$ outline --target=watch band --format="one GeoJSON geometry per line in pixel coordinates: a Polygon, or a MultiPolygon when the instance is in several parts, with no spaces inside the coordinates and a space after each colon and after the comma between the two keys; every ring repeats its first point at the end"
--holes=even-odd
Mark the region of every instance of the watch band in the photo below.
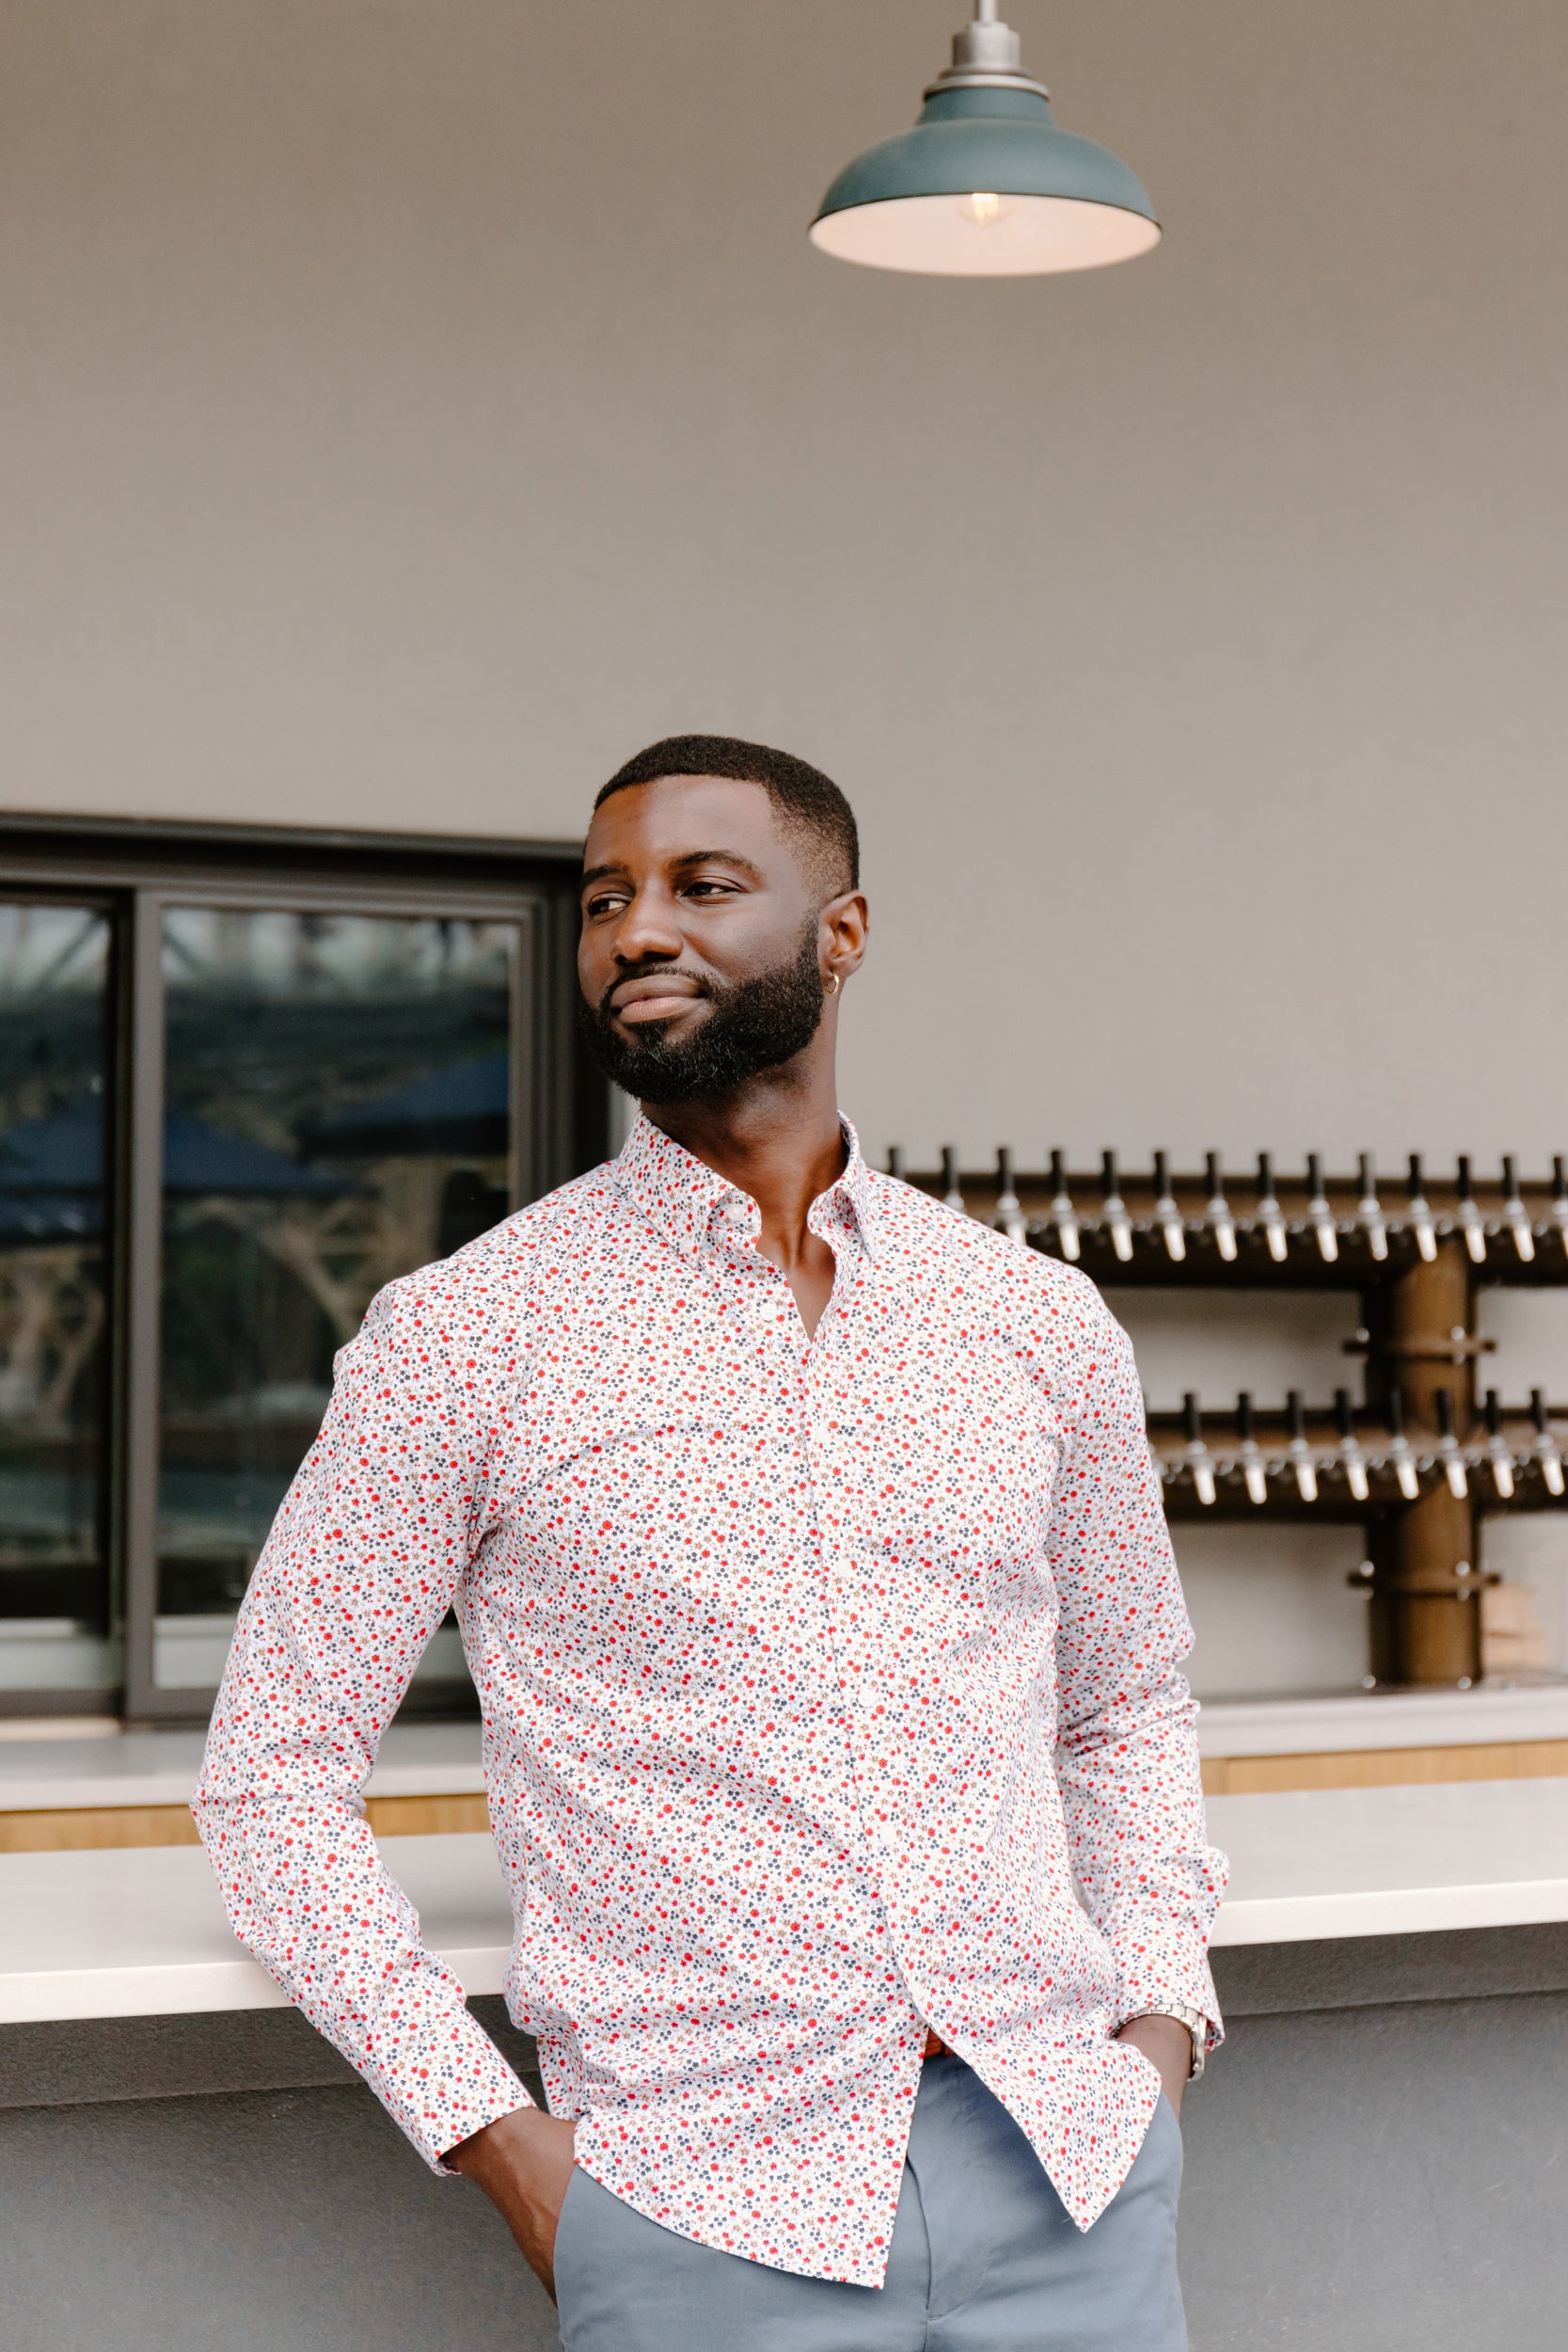
{"type": "Polygon", "coordinates": [[[1207,2053],[1208,2021],[1200,2011],[1182,2004],[1168,2002],[1156,2013],[1169,2016],[1185,2026],[1191,2038],[1193,2054],[1189,2080],[1196,2080],[1204,2073],[1207,2053]]]}

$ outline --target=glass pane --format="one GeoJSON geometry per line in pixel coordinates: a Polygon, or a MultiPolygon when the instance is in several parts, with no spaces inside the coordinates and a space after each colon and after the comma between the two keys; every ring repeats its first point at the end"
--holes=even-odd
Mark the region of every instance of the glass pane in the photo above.
{"type": "MultiPolygon", "coordinates": [[[[382,1284],[459,1247],[509,1214],[511,1009],[515,927],[484,921],[182,908],[165,913],[164,962],[167,1012],[156,1680],[167,1688],[202,1688],[217,1681],[239,1599],[277,1508],[316,1431],[329,1393],[332,1359],[382,1284]]],[[[426,1654],[424,1675],[463,1675],[456,1628],[448,1623],[426,1654]]]]}
{"type": "Polygon", "coordinates": [[[119,1645],[111,1637],[106,1564],[105,1119],[107,919],[90,908],[0,902],[0,1689],[107,1690],[121,1679],[119,1645]]]}

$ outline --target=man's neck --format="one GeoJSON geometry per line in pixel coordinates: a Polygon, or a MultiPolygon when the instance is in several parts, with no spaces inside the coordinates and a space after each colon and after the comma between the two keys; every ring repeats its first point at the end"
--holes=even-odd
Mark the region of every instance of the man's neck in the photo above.
{"type": "Polygon", "coordinates": [[[676,1105],[641,1105],[653,1124],[757,1202],[761,1216],[763,1253],[788,1271],[807,1247],[806,1216],[813,1200],[835,1184],[847,1164],[832,1060],[824,1058],[818,1068],[801,1068],[799,1061],[762,1074],[733,1093],[676,1105]]]}

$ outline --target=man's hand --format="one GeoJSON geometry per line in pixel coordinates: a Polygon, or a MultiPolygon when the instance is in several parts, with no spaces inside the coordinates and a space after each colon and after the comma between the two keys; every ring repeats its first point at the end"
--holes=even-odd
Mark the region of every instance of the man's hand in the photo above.
{"type": "Polygon", "coordinates": [[[1190,2076],[1193,2060],[1193,2038],[1186,2026],[1179,2020],[1157,2014],[1148,2014],[1130,2020],[1115,2037],[1138,2048],[1157,2068],[1168,2101],[1180,2120],[1184,2087],[1190,2076]]]}
{"type": "Polygon", "coordinates": [[[554,2252],[557,2226],[573,2169],[575,2124],[530,2106],[504,2115],[455,2147],[445,2158],[451,2168],[478,2184],[501,2214],[530,2265],[554,2301],[554,2252]]]}

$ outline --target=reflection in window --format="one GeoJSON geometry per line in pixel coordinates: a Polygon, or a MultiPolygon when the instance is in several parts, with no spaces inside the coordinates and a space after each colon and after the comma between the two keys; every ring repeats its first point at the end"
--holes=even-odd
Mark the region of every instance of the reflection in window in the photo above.
{"type": "Polygon", "coordinates": [[[55,903],[0,903],[0,1689],[99,1691],[119,1683],[120,1662],[110,1630],[106,1564],[105,1115],[107,920],[97,911],[55,903]]]}
{"type": "MultiPolygon", "coordinates": [[[[515,930],[484,921],[182,908],[165,914],[166,1040],[157,1681],[171,1688],[210,1686],[219,1677],[237,1604],[277,1505],[316,1431],[329,1393],[332,1361],[382,1284],[463,1245],[508,1214],[511,1187],[510,1040],[515,930]]],[[[444,1629],[431,1647],[424,1672],[462,1673],[455,1631],[444,1629]]]]}

